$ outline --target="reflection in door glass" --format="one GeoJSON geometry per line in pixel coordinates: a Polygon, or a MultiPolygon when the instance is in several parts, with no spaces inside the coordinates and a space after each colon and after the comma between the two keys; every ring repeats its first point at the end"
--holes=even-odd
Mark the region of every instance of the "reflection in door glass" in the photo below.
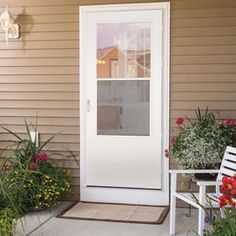
{"type": "Polygon", "coordinates": [[[131,78],[150,77],[150,59],[151,55],[150,51],[151,37],[151,23],[101,23],[97,25],[97,78],[131,78]]]}
{"type": "Polygon", "coordinates": [[[149,107],[150,103],[149,88],[149,81],[113,81],[98,81],[97,96],[98,96],[97,107],[97,135],[126,135],[145,136],[149,136],[149,107]]]}

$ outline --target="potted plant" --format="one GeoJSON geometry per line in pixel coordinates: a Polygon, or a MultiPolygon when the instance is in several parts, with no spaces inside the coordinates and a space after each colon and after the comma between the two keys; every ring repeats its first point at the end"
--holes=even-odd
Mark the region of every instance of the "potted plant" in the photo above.
{"type": "Polygon", "coordinates": [[[179,132],[175,138],[173,144],[171,151],[165,150],[166,157],[173,157],[177,162],[179,166],[183,169],[218,169],[220,166],[226,146],[236,146],[236,129],[235,122],[233,118],[223,120],[217,119],[215,115],[207,109],[203,114],[199,108],[195,112],[196,116],[196,120],[192,120],[186,117],[187,122],[182,118],[177,118],[176,123],[179,127],[179,132]]]}
{"type": "MultiPolygon", "coordinates": [[[[10,143],[1,155],[5,158],[2,165],[0,182],[1,186],[0,191],[0,196],[4,196],[4,198],[7,202],[11,202],[14,207],[16,205],[21,215],[28,211],[36,211],[48,208],[56,204],[61,199],[70,193],[71,187],[71,179],[68,171],[64,168],[55,166],[55,164],[50,161],[51,156],[56,155],[61,155],[63,154],[53,153],[47,154],[47,151],[43,149],[52,141],[55,135],[51,137],[45,142],[41,146],[37,147],[36,140],[32,140],[30,133],[31,130],[37,132],[37,125],[28,124],[26,121],[25,124],[27,137],[23,138],[3,126],[2,128],[10,134],[12,134],[15,139],[10,141],[10,143]],[[12,193],[10,195],[6,193],[12,193]]],[[[67,157],[75,156],[70,154],[67,157]]]]}

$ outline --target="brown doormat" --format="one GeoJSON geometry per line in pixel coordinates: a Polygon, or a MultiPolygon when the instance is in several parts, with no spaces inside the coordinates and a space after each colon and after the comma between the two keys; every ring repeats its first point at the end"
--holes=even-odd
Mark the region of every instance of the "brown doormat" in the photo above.
{"type": "Polygon", "coordinates": [[[169,206],[159,206],[135,205],[121,204],[99,203],[79,202],[74,204],[60,213],[57,217],[63,218],[83,220],[88,220],[105,221],[114,222],[133,223],[156,224],[162,224],[169,210],[169,206]]]}

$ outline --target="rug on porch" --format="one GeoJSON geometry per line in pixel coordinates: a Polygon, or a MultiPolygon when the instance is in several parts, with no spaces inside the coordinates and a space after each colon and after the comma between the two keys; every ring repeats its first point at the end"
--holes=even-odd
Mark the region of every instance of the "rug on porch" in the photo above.
{"type": "Polygon", "coordinates": [[[85,220],[107,221],[114,222],[133,223],[156,224],[162,224],[169,210],[169,206],[159,206],[135,205],[121,204],[99,203],[81,202],[77,202],[59,214],[57,217],[62,218],[85,220]]]}

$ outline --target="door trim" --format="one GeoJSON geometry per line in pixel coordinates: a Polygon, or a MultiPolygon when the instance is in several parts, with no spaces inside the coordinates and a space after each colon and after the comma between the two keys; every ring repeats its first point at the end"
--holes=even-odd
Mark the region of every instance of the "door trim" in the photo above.
{"type": "Polygon", "coordinates": [[[164,157],[164,149],[169,146],[169,83],[170,39],[170,5],[169,1],[164,3],[126,4],[103,5],[89,6],[81,6],[80,9],[80,200],[85,201],[100,202],[104,202],[103,197],[108,195],[112,196],[105,202],[121,203],[125,203],[157,205],[169,205],[169,176],[168,172],[169,168],[169,163],[168,159],[164,157]],[[163,126],[162,131],[162,151],[163,155],[162,162],[162,190],[138,190],[140,194],[137,194],[137,190],[133,189],[116,188],[89,187],[85,185],[86,167],[85,169],[86,159],[86,104],[86,51],[84,46],[86,42],[85,34],[87,26],[86,21],[86,13],[93,12],[98,12],[105,11],[112,12],[124,10],[124,11],[147,10],[162,10],[163,14],[163,63],[162,68],[163,72],[162,85],[162,122],[163,126]]]}

